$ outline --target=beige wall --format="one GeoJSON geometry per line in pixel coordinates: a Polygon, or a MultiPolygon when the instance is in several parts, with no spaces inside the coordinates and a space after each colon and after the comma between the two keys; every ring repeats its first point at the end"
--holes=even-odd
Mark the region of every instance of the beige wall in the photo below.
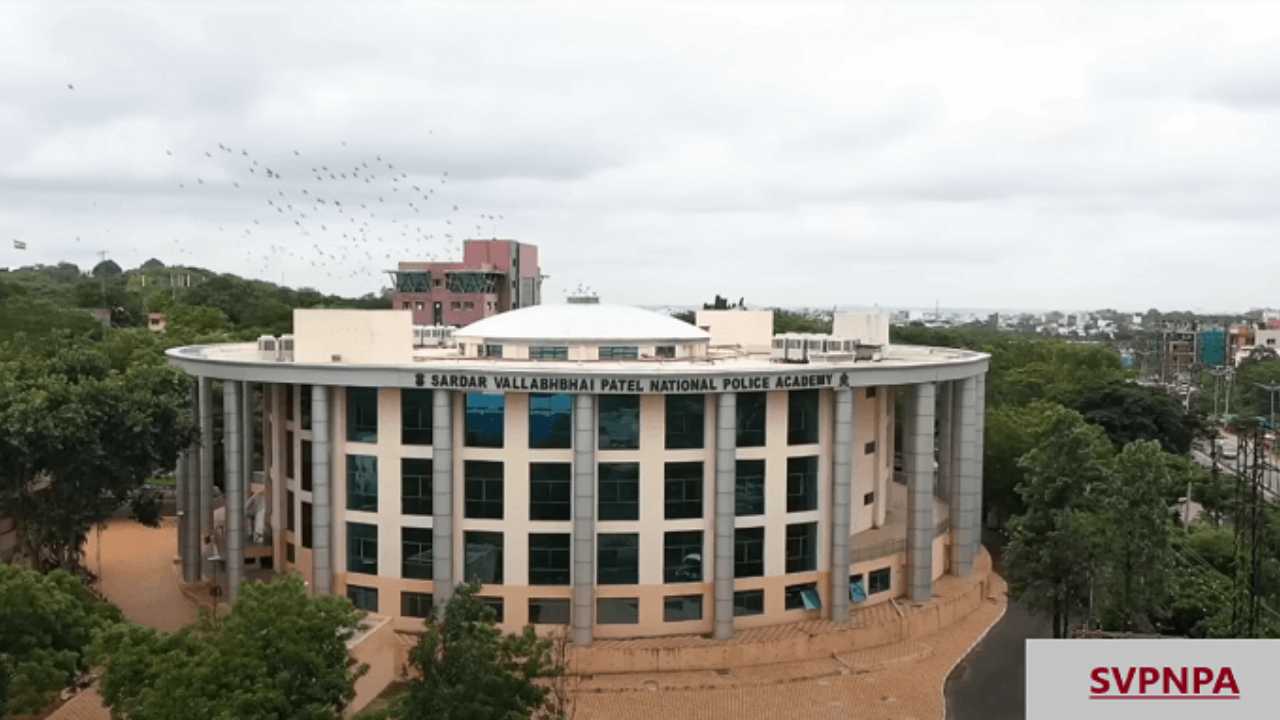
{"type": "Polygon", "coordinates": [[[842,338],[854,338],[860,340],[863,344],[878,345],[889,345],[889,330],[890,322],[888,313],[876,311],[865,311],[853,312],[836,312],[833,317],[833,335],[842,338]]]}
{"type": "Polygon", "coordinates": [[[773,332],[773,312],[769,310],[758,311],[736,310],[698,310],[695,317],[695,324],[711,333],[711,346],[740,346],[750,352],[766,353],[770,351],[773,332]]]}
{"type": "Polygon", "coordinates": [[[294,361],[301,363],[334,363],[333,356],[338,355],[343,363],[412,363],[413,341],[412,312],[404,310],[363,310],[295,309],[293,316],[294,342],[294,361]]]}
{"type": "MultiPolygon", "coordinates": [[[[639,597],[640,624],[595,626],[597,638],[710,632],[713,608],[711,577],[714,555],[714,513],[715,395],[704,396],[704,449],[668,450],[664,448],[665,397],[641,395],[639,450],[597,450],[597,462],[637,462],[640,466],[640,520],[598,522],[598,531],[639,533],[639,584],[634,586],[597,586],[597,597],[639,597]],[[689,520],[664,520],[664,463],[670,461],[703,461],[703,517],[689,520]],[[663,533],[677,530],[703,531],[704,582],[676,585],[663,584],[663,533]],[[677,623],[662,622],[663,596],[702,594],[703,620],[677,623]]],[[[401,591],[432,593],[431,581],[402,579],[400,527],[432,527],[432,517],[400,514],[400,457],[432,457],[431,446],[401,445],[400,389],[380,388],[378,440],[372,444],[346,441],[346,389],[334,389],[330,406],[335,440],[332,450],[334,592],[344,594],[349,583],[378,588],[381,613],[391,616],[396,630],[420,630],[422,620],[399,617],[401,591]],[[379,496],[377,512],[346,511],[346,454],[374,455],[378,462],[379,496]],[[347,573],[346,522],[374,523],[378,529],[378,576],[347,573]]],[[[735,626],[746,628],[821,616],[826,612],[784,611],[785,586],[816,581],[824,608],[830,607],[828,566],[831,484],[832,389],[819,390],[819,442],[811,445],[787,445],[788,392],[768,392],[766,446],[737,449],[738,459],[766,459],[765,515],[736,518],[736,527],[765,526],[765,577],[735,580],[736,590],[765,589],[765,614],[736,619],[735,626]],[[819,509],[806,512],[786,513],[786,475],[787,457],[819,455],[819,509]],[[819,530],[816,571],[785,575],[785,534],[788,523],[818,522],[819,530]]],[[[480,594],[504,597],[504,629],[517,630],[528,622],[528,599],[570,597],[571,586],[528,587],[527,533],[533,532],[572,533],[572,521],[529,521],[529,462],[573,462],[571,449],[535,450],[528,447],[528,394],[506,394],[503,449],[464,447],[464,395],[455,392],[453,408],[454,446],[454,578],[464,578],[463,533],[472,529],[504,533],[503,584],[483,587],[480,594]],[[468,460],[501,460],[504,464],[504,517],[501,521],[464,518],[464,462],[468,460]]],[[[857,389],[850,533],[857,533],[883,523],[888,479],[892,471],[892,391],[882,386],[868,399],[866,387],[857,389]],[[867,455],[864,443],[876,441],[875,453],[867,455]],[[875,492],[873,504],[865,504],[864,495],[875,492]]],[[[296,569],[310,582],[312,553],[300,545],[301,503],[311,501],[311,493],[300,490],[301,442],[311,438],[311,431],[301,429],[301,386],[294,386],[292,422],[283,420],[284,387],[275,388],[268,422],[273,431],[270,471],[275,485],[293,491],[298,532],[284,533],[284,518],[280,516],[276,566],[285,569],[284,541],[295,543],[296,569]],[[293,431],[296,478],[284,480],[285,431],[293,431]]],[[[871,604],[900,594],[903,575],[901,554],[857,564],[850,572],[864,572],[890,565],[894,590],[868,598],[871,604]]],[[[945,536],[935,542],[935,576],[942,573],[945,556],[945,536]]]]}

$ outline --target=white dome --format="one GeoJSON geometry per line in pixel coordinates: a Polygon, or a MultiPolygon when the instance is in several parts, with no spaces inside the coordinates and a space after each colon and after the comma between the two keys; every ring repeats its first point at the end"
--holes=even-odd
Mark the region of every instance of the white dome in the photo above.
{"type": "Polygon", "coordinates": [[[644,341],[709,343],[710,335],[697,327],[667,315],[631,306],[583,303],[577,304],[537,305],[497,314],[466,326],[454,334],[459,337],[523,341],[598,341],[605,342],[626,341],[632,343],[644,341]]]}

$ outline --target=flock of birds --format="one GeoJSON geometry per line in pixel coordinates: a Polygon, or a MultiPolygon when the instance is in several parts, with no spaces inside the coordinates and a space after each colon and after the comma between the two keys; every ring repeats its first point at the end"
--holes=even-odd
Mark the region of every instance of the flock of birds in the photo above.
{"type": "MultiPolygon", "coordinates": [[[[200,227],[172,240],[175,261],[215,264],[210,252],[232,251],[253,261],[251,275],[298,285],[314,285],[314,275],[326,277],[347,289],[362,287],[374,292],[386,282],[385,272],[401,260],[461,260],[463,238],[495,235],[504,215],[493,212],[466,212],[451,195],[449,171],[427,172],[379,152],[360,152],[343,140],[334,148],[315,150],[294,147],[264,151],[214,139],[203,147],[161,147],[162,160],[170,163],[182,215],[195,218],[200,227]],[[202,219],[204,205],[215,216],[236,215],[235,221],[202,219]],[[287,277],[289,269],[308,268],[307,277],[287,277]]],[[[106,227],[97,241],[107,244],[107,255],[123,249],[167,259],[162,251],[117,246],[106,227]]],[[[27,250],[28,240],[14,238],[14,249],[27,250]]],[[[67,91],[76,91],[75,84],[67,83],[67,91]]]]}

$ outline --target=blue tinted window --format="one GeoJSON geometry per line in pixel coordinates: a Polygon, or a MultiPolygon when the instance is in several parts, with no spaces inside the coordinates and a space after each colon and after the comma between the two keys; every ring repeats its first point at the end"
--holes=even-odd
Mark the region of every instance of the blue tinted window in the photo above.
{"type": "Polygon", "coordinates": [[[347,570],[350,572],[376,575],[378,571],[378,549],[377,526],[364,523],[347,523],[347,570]]]}
{"type": "Polygon", "coordinates": [[[347,440],[358,442],[376,442],[378,425],[377,388],[356,388],[347,388],[347,440]]]}
{"type": "Polygon", "coordinates": [[[567,449],[571,447],[572,418],[572,396],[565,394],[530,394],[529,399],[529,447],[535,449],[567,449]]]}
{"type": "Polygon", "coordinates": [[[505,400],[504,396],[469,392],[466,396],[465,429],[465,445],[472,447],[483,447],[502,448],[504,438],[503,432],[505,400]]]}
{"type": "Polygon", "coordinates": [[[377,471],[377,456],[361,455],[347,455],[347,510],[377,511],[378,492],[377,471]]]}
{"type": "Polygon", "coordinates": [[[703,395],[667,395],[665,399],[665,448],[670,449],[699,449],[703,447],[704,439],[704,423],[705,399],[703,395]]]}
{"type": "Polygon", "coordinates": [[[737,447],[754,447],[766,445],[766,425],[767,393],[761,392],[749,392],[747,393],[738,393],[736,400],[736,411],[737,426],[736,443],[737,447]]]}
{"type": "Polygon", "coordinates": [[[637,449],[639,445],[639,395],[601,395],[599,399],[599,449],[637,449]]]}

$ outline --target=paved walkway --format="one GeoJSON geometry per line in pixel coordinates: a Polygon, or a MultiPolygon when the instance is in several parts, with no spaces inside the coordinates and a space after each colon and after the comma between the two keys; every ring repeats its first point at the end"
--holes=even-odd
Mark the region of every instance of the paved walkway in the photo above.
{"type": "Polygon", "coordinates": [[[130,621],[164,631],[174,631],[197,619],[197,608],[179,589],[179,571],[174,562],[176,554],[176,526],[173,518],[165,518],[159,528],[148,528],[132,520],[120,519],[111,520],[101,534],[101,569],[99,565],[98,532],[90,532],[84,555],[85,565],[99,576],[99,590],[119,607],[130,621]]]}
{"type": "Polygon", "coordinates": [[[576,687],[576,719],[649,720],[660,718],[699,720],[778,720],[782,718],[828,718],[835,720],[942,720],[944,712],[943,684],[952,669],[1005,611],[1005,585],[998,577],[991,578],[994,597],[964,619],[932,635],[915,640],[812,661],[758,666],[721,671],[600,676],[584,680],[576,687]]]}

